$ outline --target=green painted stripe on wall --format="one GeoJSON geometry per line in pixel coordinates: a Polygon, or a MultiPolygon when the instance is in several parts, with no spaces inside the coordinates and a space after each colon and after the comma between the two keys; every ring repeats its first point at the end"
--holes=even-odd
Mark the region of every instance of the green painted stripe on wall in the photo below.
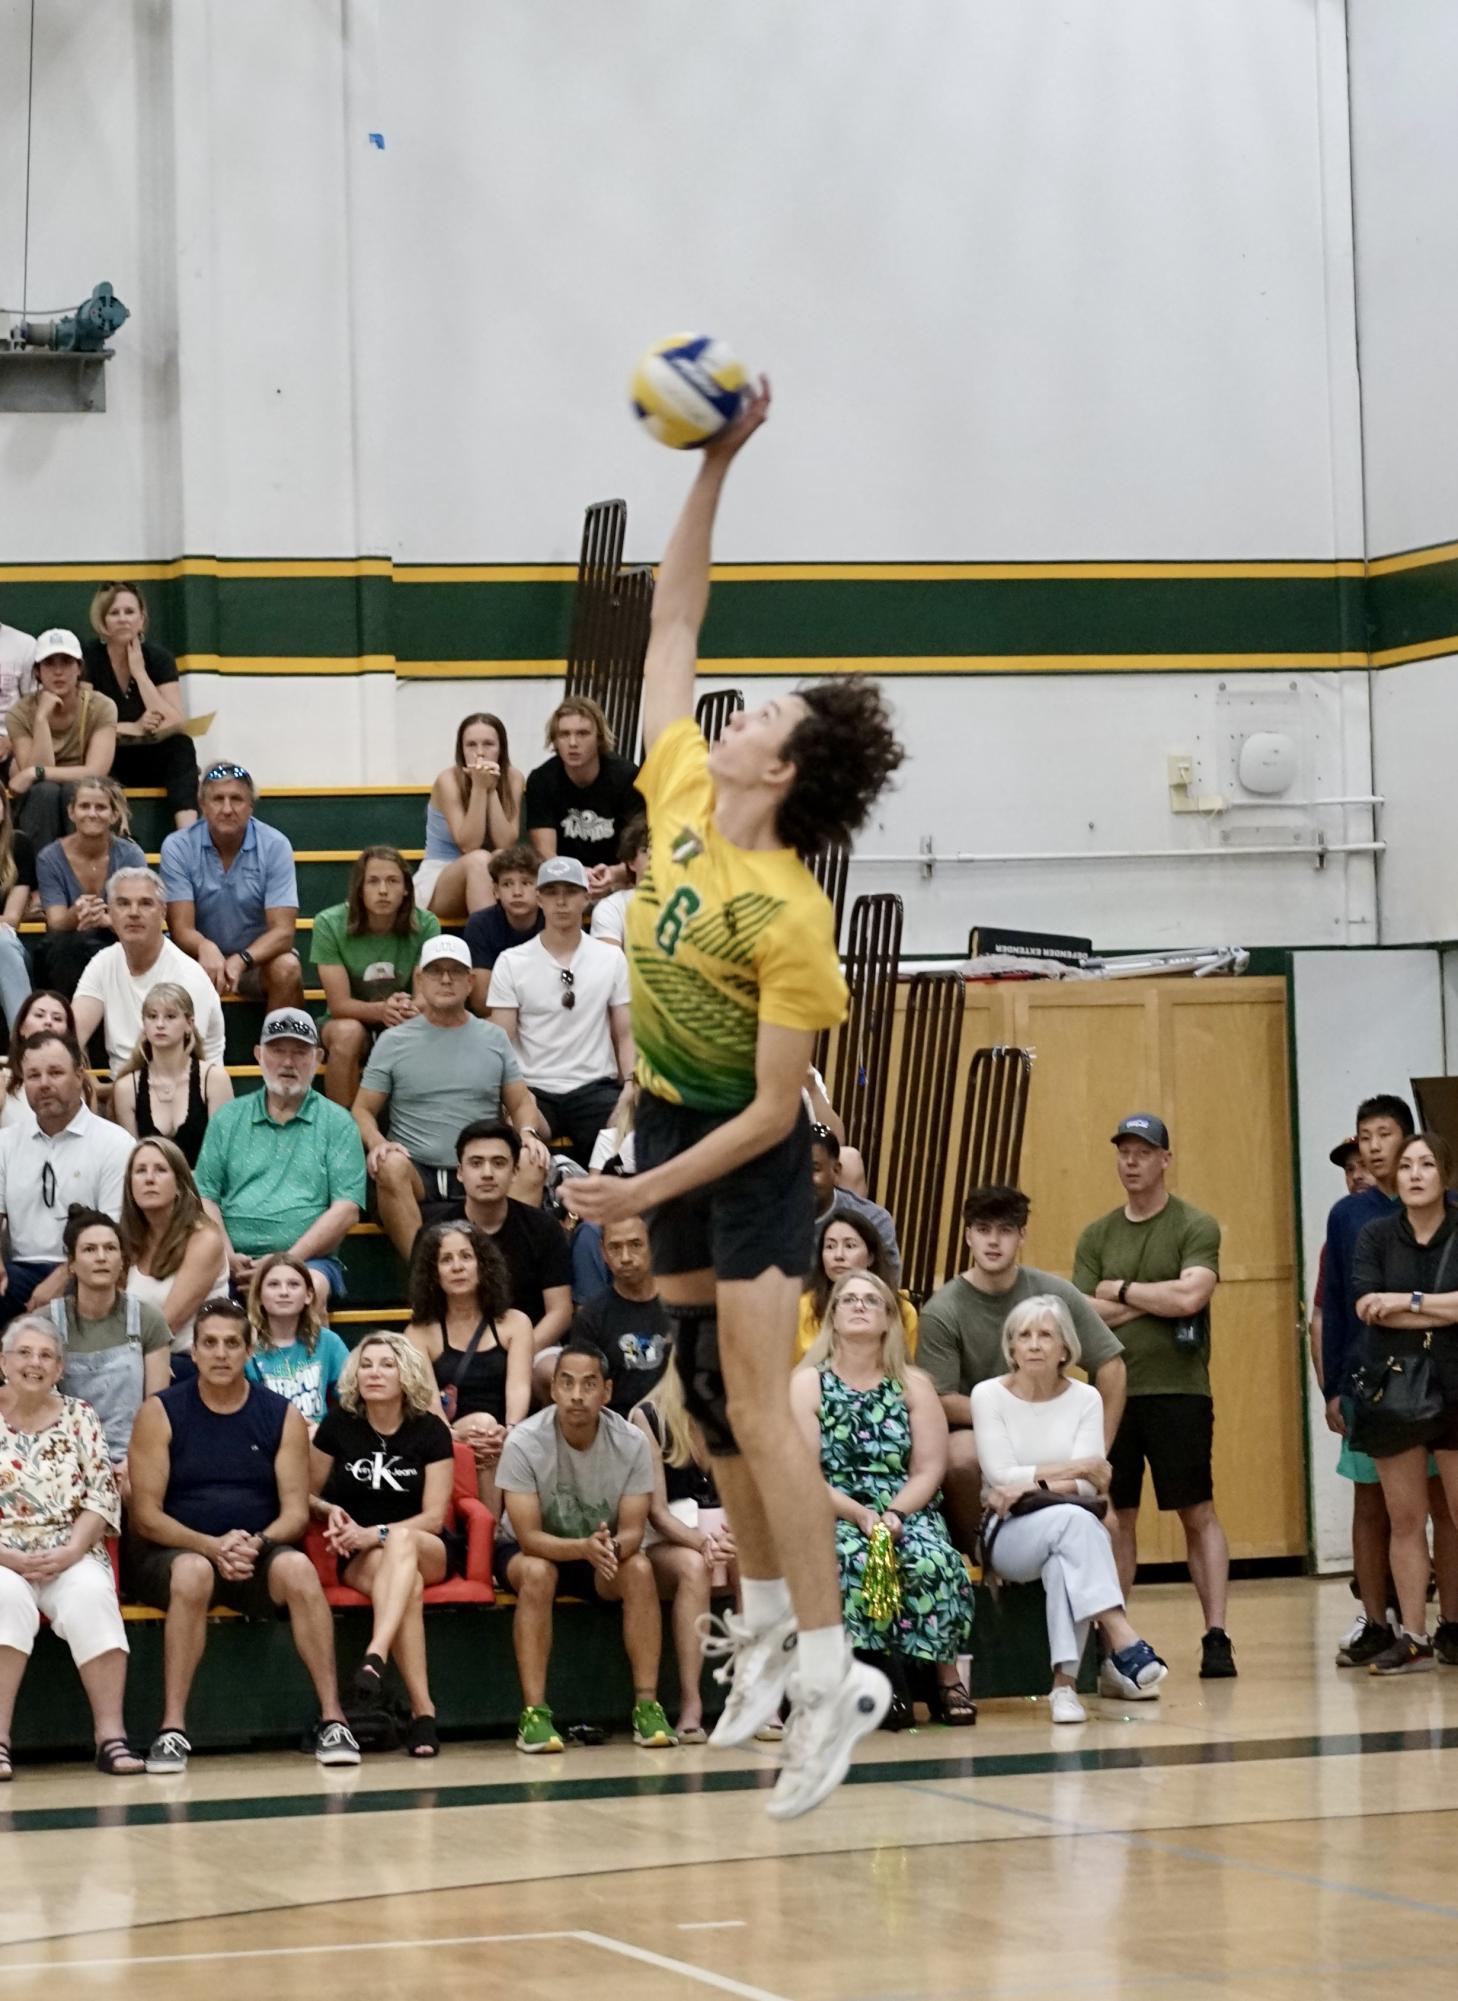
{"type": "MultiPolygon", "coordinates": [[[[705,661],[1015,659],[1086,664],[1181,656],[1213,668],[1358,657],[1407,648],[1440,650],[1458,630],[1458,558],[1371,576],[869,578],[773,578],[721,582],[713,592],[702,648],[705,661]]],[[[558,575],[535,579],[517,572],[509,582],[471,577],[399,585],[388,574],[264,577],[187,574],[148,582],[154,633],[178,655],[247,660],[410,662],[544,662],[562,658],[569,633],[573,586],[558,575]]],[[[0,584],[5,620],[34,632],[55,623],[86,633],[92,580],[79,577],[44,583],[22,576],[0,584]]]]}

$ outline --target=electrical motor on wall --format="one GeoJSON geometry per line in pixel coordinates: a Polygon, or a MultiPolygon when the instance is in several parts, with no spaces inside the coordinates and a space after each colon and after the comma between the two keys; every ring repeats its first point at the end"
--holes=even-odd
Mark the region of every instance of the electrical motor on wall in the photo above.
{"type": "Polygon", "coordinates": [[[130,316],[109,282],[101,281],[75,310],[45,316],[15,316],[8,333],[0,335],[0,410],[19,414],[96,412],[105,410],[104,363],[114,356],[107,342],[130,316]]]}

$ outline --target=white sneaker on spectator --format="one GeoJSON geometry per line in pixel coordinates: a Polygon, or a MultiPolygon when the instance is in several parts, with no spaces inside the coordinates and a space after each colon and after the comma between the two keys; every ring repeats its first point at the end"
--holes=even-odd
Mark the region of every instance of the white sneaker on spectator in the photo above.
{"type": "Polygon", "coordinates": [[[791,1712],[785,1727],[781,1773],[765,1807],[770,1817],[787,1820],[808,1812],[820,1804],[843,1781],[859,1739],[880,1726],[893,1700],[890,1680],[877,1669],[849,1655],[843,1679],[829,1690],[807,1691],[799,1686],[791,1689],[791,1712]]]}
{"type": "Polygon", "coordinates": [[[315,1743],[316,1762],[325,1767],[358,1766],[362,1760],[359,1745],[348,1725],[340,1721],[328,1721],[318,1725],[315,1743]]]}
{"type": "Polygon", "coordinates": [[[169,1728],[161,1731],[151,1744],[144,1761],[146,1772],[151,1775],[185,1775],[192,1746],[183,1731],[169,1728]]]}
{"type": "Polygon", "coordinates": [[[724,1707],[708,1740],[711,1748],[735,1748],[752,1740],[778,1715],[795,1659],[797,1628],[792,1616],[777,1621],[763,1632],[755,1632],[740,1615],[728,1611],[720,1618],[712,1614],[700,1615],[697,1626],[705,1658],[722,1662],[714,1671],[714,1680],[728,1690],[724,1707]]]}
{"type": "Polygon", "coordinates": [[[1084,1723],[1087,1719],[1087,1713],[1073,1688],[1059,1684],[1052,1689],[1050,1697],[1051,1720],[1056,1725],[1075,1725],[1084,1723]]]}

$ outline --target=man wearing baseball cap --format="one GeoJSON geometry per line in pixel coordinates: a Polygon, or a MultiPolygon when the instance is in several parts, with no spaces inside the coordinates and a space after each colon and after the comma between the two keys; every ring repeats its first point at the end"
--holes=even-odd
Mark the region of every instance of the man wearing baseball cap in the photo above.
{"type": "Polygon", "coordinates": [[[343,1270],[337,1254],[345,1235],[359,1219],[365,1197],[365,1166],[359,1135],[349,1114],[312,1088],[320,1054],[317,1026],[304,1008],[280,1008],[265,1016],[255,1053],[263,1079],[260,1090],[222,1105],[210,1118],[196,1168],[196,1182],[207,1212],[225,1231],[230,1276],[245,1288],[256,1263],[270,1253],[287,1251],[311,1268],[321,1311],[327,1312],[330,1293],[343,1294],[343,1270]]]}
{"type": "Polygon", "coordinates": [[[420,953],[418,977],[420,1012],[380,1035],[368,1057],[353,1111],[376,1188],[380,1222],[402,1257],[408,1259],[423,1222],[458,1213],[466,1195],[457,1172],[456,1139],[465,1124],[508,1118],[522,1139],[524,1167],[536,1170],[538,1191],[548,1163],[546,1123],[522,1074],[516,1054],[503,1029],[468,1012],[472,975],[471,951],[458,935],[447,933],[427,940],[420,953]]]}
{"type": "Polygon", "coordinates": [[[9,788],[16,802],[15,820],[39,849],[66,833],[65,788],[85,777],[104,777],[110,773],[116,746],[117,705],[82,681],[82,646],[74,632],[52,627],[37,637],[35,657],[36,690],[12,704],[5,725],[13,753],[9,788]]]}
{"type": "MultiPolygon", "coordinates": [[[[1169,1192],[1170,1136],[1162,1119],[1147,1111],[1123,1117],[1112,1137],[1125,1204],[1086,1226],[1077,1244],[1072,1280],[1124,1344],[1128,1401],[1110,1450],[1112,1529],[1120,1577],[1127,1600],[1137,1564],[1137,1523],[1146,1462],[1160,1510],[1178,1512],[1185,1534],[1188,1564],[1205,1619],[1200,1673],[1203,1678],[1230,1678],[1237,1672],[1225,1625],[1230,1552],[1213,1503],[1213,1404],[1209,1374],[1209,1308],[1218,1280],[1221,1233],[1218,1221],[1169,1192]]],[[[1099,1677],[1101,1692],[1134,1700],[1145,1692],[1127,1685],[1107,1659],[1099,1677]]]]}
{"type": "Polygon", "coordinates": [[[583,922],[591,888],[587,868],[574,856],[558,855],[542,861],[536,878],[545,929],[528,943],[503,952],[496,961],[488,993],[489,1016],[510,1038],[546,1123],[549,1138],[563,1138],[572,1157],[586,1169],[599,1132],[610,1122],[635,1063],[629,1004],[629,976],[626,954],[584,933],[583,922]]]}

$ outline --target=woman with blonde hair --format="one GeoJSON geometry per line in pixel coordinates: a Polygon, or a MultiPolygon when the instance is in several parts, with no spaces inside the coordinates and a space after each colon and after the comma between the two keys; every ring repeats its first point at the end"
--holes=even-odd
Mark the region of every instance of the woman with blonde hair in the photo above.
{"type": "Polygon", "coordinates": [[[65,807],[73,831],[41,848],[35,862],[47,933],[36,952],[37,969],[43,984],[72,994],[88,960],[115,941],[105,894],[107,882],[119,868],[146,867],[144,851],[132,838],[125,795],[113,778],[92,776],[76,782],[65,807]]]}
{"type": "Polygon", "coordinates": [[[193,742],[180,728],[184,720],[179,673],[172,654],[146,637],[149,612],[142,591],[132,582],[106,582],[92,597],[89,619],[94,636],[82,648],[84,678],[117,708],[116,750],[112,768],[125,786],[164,788],[176,828],[185,828],[197,819],[198,770],[193,742]]]}
{"type": "Polygon", "coordinates": [[[436,776],[427,805],[424,854],[415,874],[415,899],[420,908],[447,919],[462,918],[495,902],[495,887],[488,869],[493,852],[518,842],[525,776],[512,765],[505,723],[495,714],[479,712],[466,716],[458,727],[452,764],[436,776]]]}
{"type": "Polygon", "coordinates": [[[0,1004],[8,1028],[13,1032],[31,987],[30,962],[18,936],[18,927],[26,917],[38,883],[35,848],[29,836],[15,826],[9,795],[0,783],[0,1004]]]}
{"type": "Polygon", "coordinates": [[[704,1744],[701,1679],[704,1650],[701,1622],[709,1615],[712,1591],[730,1589],[735,1550],[714,1481],[707,1449],[687,1410],[677,1368],[671,1363],[661,1378],[629,1414],[629,1421],[648,1437],[655,1481],[643,1547],[655,1576],[660,1599],[670,1604],[680,1692],[679,1743],[704,1744]]]}
{"type": "Polygon", "coordinates": [[[428,1681],[422,1599],[424,1587],[443,1581],[449,1567],[443,1526],[453,1487],[453,1445],[446,1423],[434,1412],[435,1386],[428,1366],[414,1344],[399,1332],[368,1334],[348,1358],[339,1382],[339,1402],[322,1421],[311,1445],[311,1509],[324,1523],[324,1539],[337,1561],[340,1581],[371,1598],[373,1628],[354,1688],[359,1701],[376,1707],[386,1661],[393,1651],[413,1712],[404,1745],[412,1757],[434,1757],[440,1748],[428,1681]]]}
{"type": "MultiPolygon", "coordinates": [[[[907,1365],[899,1302],[891,1286],[868,1269],[850,1269],[832,1286],[820,1333],[791,1379],[792,1411],[824,1470],[833,1509],[845,1623],[854,1648],[888,1670],[896,1688],[901,1662],[926,1663],[935,1669],[934,1715],[948,1725],[972,1724],[977,1714],[956,1666],[971,1633],[972,1599],[966,1571],[936,1504],[947,1463],[947,1423],[930,1377],[907,1365]],[[882,1529],[890,1542],[898,1590],[869,1579],[872,1539],[882,1529]]],[[[904,1697],[899,1721],[910,1721],[904,1697]]]]}
{"type": "Polygon", "coordinates": [[[264,1256],[253,1270],[246,1306],[256,1345],[247,1365],[247,1377],[286,1398],[300,1413],[312,1434],[334,1401],[350,1354],[342,1340],[330,1327],[320,1322],[310,1268],[290,1251],[264,1256]]]}
{"type": "Polygon", "coordinates": [[[142,1035],[114,1081],[111,1116],[138,1139],[158,1137],[173,1141],[190,1167],[195,1167],[210,1116],[235,1094],[225,1066],[204,1061],[192,997],[182,985],[164,980],[150,989],[142,1006],[142,1035]]]}
{"type": "Polygon", "coordinates": [[[173,1358],[191,1353],[195,1314],[207,1299],[227,1293],[229,1274],[223,1232],[205,1212],[186,1157],[172,1140],[156,1136],[140,1141],[130,1156],[123,1192],[120,1225],[123,1250],[128,1267],[124,1291],[157,1308],[171,1328],[173,1358]]]}
{"type": "Polygon", "coordinates": [[[1081,1363],[1081,1345],[1066,1304],[1055,1295],[1036,1295],[1013,1307],[1004,1324],[1002,1348],[1010,1373],[978,1383],[971,1392],[972,1416],[983,1480],[984,1518],[982,1536],[984,1570],[1013,1582],[1043,1581],[1053,1680],[1051,1711],[1054,1724],[1079,1724],[1087,1718],[1076,1692],[1076,1680],[1091,1623],[1099,1626],[1111,1650],[1103,1669],[1126,1701],[1154,1697],[1168,1668],[1129,1623],[1101,1507],[1112,1476],[1104,1445],[1102,1402],[1092,1385],[1067,1377],[1066,1370],[1081,1363]]]}

